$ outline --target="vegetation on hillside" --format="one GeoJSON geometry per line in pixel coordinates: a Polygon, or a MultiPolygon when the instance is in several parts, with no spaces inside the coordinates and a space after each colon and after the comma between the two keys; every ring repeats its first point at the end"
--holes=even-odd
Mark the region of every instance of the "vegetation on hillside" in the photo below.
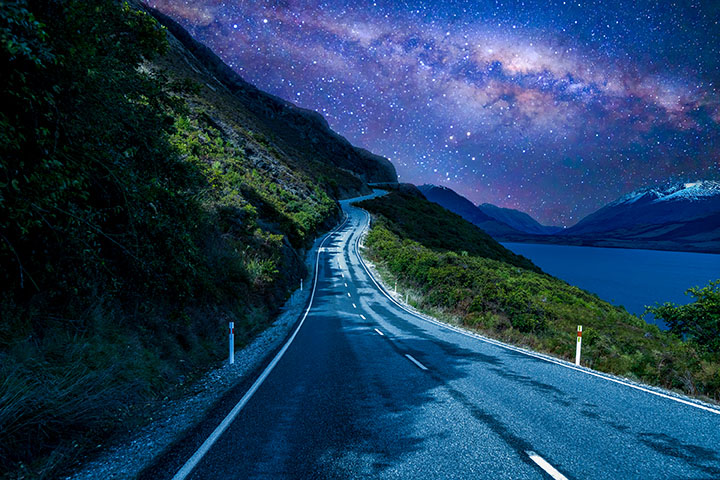
{"type": "Polygon", "coordinates": [[[365,241],[366,255],[380,266],[382,272],[398,281],[398,290],[408,294],[411,303],[421,310],[496,338],[568,359],[574,358],[576,327],[583,325],[583,365],[694,395],[720,400],[720,351],[700,340],[705,338],[694,324],[684,320],[700,311],[707,312],[705,325],[717,325],[717,286],[695,292],[699,300],[694,306],[682,307],[662,306],[654,312],[667,320],[677,319],[678,327],[668,333],[582,290],[527,266],[527,260],[518,258],[488,237],[470,231],[478,229],[459,217],[425,200],[395,193],[359,203],[374,215],[373,225],[365,241]],[[695,341],[685,342],[675,333],[686,334],[695,341]]]}
{"type": "MultiPolygon", "coordinates": [[[[338,215],[337,204],[324,185],[285,165],[283,154],[249,125],[242,131],[221,130],[204,111],[197,84],[153,66],[169,49],[166,32],[149,14],[116,0],[83,1],[79,0],[35,1],[14,0],[0,2],[0,177],[0,421],[0,470],[12,478],[53,477],[89,445],[97,445],[123,422],[132,425],[138,413],[135,406],[151,404],[224,356],[226,321],[235,320],[237,341],[241,344],[265,327],[304,272],[302,253],[319,229],[330,225],[338,215]]],[[[341,176],[328,166],[329,175],[341,176]]]]}
{"type": "Polygon", "coordinates": [[[686,294],[694,298],[694,302],[684,305],[678,305],[670,302],[652,307],[648,307],[647,312],[665,321],[671,332],[695,344],[709,354],[720,353],[720,280],[710,282],[706,287],[694,287],[687,290],[686,294]]]}

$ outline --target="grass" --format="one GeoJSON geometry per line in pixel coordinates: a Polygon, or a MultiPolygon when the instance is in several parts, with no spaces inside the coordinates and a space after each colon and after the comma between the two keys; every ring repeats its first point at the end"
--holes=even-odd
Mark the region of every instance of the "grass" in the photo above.
{"type": "Polygon", "coordinates": [[[390,282],[396,282],[400,293],[407,292],[412,304],[422,311],[498,339],[570,360],[574,359],[577,325],[583,325],[583,364],[595,369],[715,401],[720,400],[720,360],[717,353],[708,352],[628,313],[623,308],[613,306],[594,295],[541,272],[537,267],[527,268],[527,260],[513,255],[486,235],[469,231],[478,229],[461,218],[419,198],[391,193],[385,196],[358,204],[373,214],[373,226],[365,241],[366,255],[380,266],[390,282]],[[460,238],[453,232],[464,232],[460,238]]]}

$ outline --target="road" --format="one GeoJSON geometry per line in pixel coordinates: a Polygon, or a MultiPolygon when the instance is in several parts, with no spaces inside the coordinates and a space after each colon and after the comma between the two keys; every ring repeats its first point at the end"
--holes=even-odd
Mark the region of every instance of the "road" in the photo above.
{"type": "Polygon", "coordinates": [[[598,376],[451,330],[413,315],[389,299],[367,273],[356,246],[369,221],[368,213],[342,202],[348,218],[342,228],[330,234],[319,252],[317,282],[311,308],[290,344],[263,379],[235,410],[225,429],[209,443],[206,438],[222,418],[192,434],[151,471],[154,477],[205,479],[276,478],[428,478],[587,479],[720,478],[720,412],[688,404],[598,376]]]}

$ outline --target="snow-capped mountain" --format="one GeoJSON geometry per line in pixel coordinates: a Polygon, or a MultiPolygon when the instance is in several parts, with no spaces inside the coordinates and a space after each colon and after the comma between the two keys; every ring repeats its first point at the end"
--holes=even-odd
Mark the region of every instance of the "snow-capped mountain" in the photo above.
{"type": "Polygon", "coordinates": [[[624,236],[641,227],[683,223],[715,215],[720,215],[720,182],[707,180],[688,183],[674,183],[659,187],[647,187],[632,192],[607,205],[596,212],[587,216],[577,224],[565,230],[560,234],[568,236],[581,236],[594,235],[607,232],[615,232],[614,235],[622,234],[624,236]]]}

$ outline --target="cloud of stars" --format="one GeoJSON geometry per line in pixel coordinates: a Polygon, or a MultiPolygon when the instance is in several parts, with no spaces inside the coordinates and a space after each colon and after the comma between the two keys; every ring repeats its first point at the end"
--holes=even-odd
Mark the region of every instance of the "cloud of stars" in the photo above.
{"type": "Polygon", "coordinates": [[[406,2],[393,0],[366,2],[303,0],[186,1],[153,0],[150,5],[175,18],[247,80],[262,89],[323,114],[334,129],[358,145],[392,159],[403,182],[445,184],[477,203],[485,202],[526,211],[546,224],[571,225],[583,216],[635,188],[671,180],[691,180],[720,177],[720,8],[711,2],[617,1],[489,1],[455,0],[406,2]]]}

